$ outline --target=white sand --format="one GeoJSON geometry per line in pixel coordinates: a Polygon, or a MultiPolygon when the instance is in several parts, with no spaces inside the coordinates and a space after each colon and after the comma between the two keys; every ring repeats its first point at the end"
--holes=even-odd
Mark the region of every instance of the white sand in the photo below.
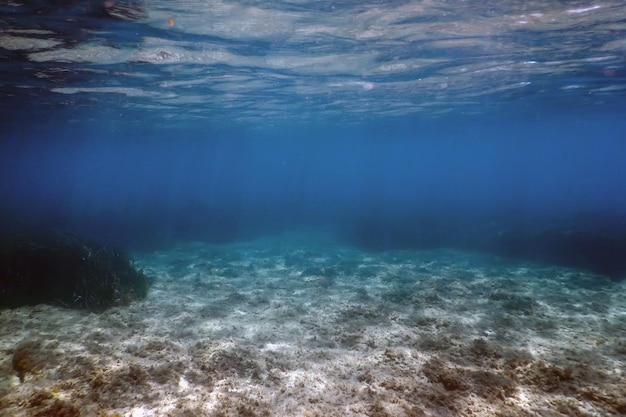
{"type": "Polygon", "coordinates": [[[180,417],[203,416],[613,416],[626,414],[626,283],[567,268],[510,262],[491,256],[448,250],[368,253],[345,247],[275,238],[222,246],[188,242],[166,251],[136,255],[137,265],[156,280],[145,301],[96,314],[43,305],[0,311],[0,416],[165,416],[180,417]]]}

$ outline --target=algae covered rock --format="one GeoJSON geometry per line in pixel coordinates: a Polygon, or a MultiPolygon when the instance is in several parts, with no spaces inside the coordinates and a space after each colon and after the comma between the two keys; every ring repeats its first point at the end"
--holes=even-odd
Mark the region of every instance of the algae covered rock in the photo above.
{"type": "Polygon", "coordinates": [[[0,308],[11,308],[42,303],[58,304],[71,308],[87,309],[93,311],[102,311],[112,306],[127,305],[133,300],[145,298],[151,280],[135,268],[127,255],[122,251],[75,236],[65,235],[55,235],[35,238],[23,238],[0,244],[0,308]]]}

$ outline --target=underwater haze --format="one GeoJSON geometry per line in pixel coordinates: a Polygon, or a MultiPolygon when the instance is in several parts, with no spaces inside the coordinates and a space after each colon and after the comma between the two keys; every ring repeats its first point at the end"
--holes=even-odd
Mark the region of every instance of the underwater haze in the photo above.
{"type": "Polygon", "coordinates": [[[41,228],[83,234],[111,243],[131,247],[190,239],[222,241],[300,229],[327,233],[369,248],[456,246],[481,248],[505,235],[547,233],[602,235],[619,240],[625,236],[626,190],[626,123],[617,111],[570,116],[553,109],[550,115],[527,120],[460,115],[433,119],[421,115],[413,120],[376,120],[358,126],[312,125],[278,128],[255,126],[250,129],[212,130],[210,125],[205,129],[147,129],[140,131],[88,131],[60,126],[58,131],[28,133],[28,126],[2,144],[4,228],[41,228]]]}
{"type": "Polygon", "coordinates": [[[391,1],[387,2],[257,2],[185,1],[175,7],[168,2],[131,0],[115,2],[75,1],[60,3],[45,1],[4,3],[0,44],[3,71],[0,109],[3,131],[1,154],[2,227],[7,233],[39,228],[84,234],[118,245],[129,246],[194,239],[222,241],[296,229],[323,231],[359,245],[376,248],[407,246],[500,246],[499,237],[517,234],[608,234],[609,246],[620,245],[626,229],[624,82],[626,76],[624,39],[626,8],[619,2],[517,3],[391,1]]]}
{"type": "Polygon", "coordinates": [[[0,263],[8,264],[0,283],[0,323],[0,416],[359,416],[625,416],[626,311],[626,4],[622,1],[351,0],[0,0],[0,245],[0,263]],[[102,272],[111,262],[138,281],[135,298],[104,288],[116,277],[102,272]],[[76,261],[94,262],[74,277],[84,291],[47,297],[43,292],[70,288],[54,282],[76,261]],[[41,249],[39,242],[9,250],[12,241],[57,235],[40,264],[18,253],[41,249]],[[15,287],[50,303],[29,307],[10,297],[9,272],[18,278],[15,287]],[[65,308],[90,309],[92,285],[82,272],[100,274],[97,289],[108,296],[92,314],[65,308]],[[62,268],[29,288],[24,277],[54,266],[62,268]],[[74,248],[64,259],[56,253],[74,248]]]}

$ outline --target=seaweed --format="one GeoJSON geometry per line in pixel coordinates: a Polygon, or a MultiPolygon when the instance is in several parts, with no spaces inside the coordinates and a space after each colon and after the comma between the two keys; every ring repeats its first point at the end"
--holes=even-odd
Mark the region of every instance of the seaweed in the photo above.
{"type": "Polygon", "coordinates": [[[144,298],[152,281],[145,275],[136,269],[127,255],[120,250],[93,242],[81,237],[72,235],[55,235],[31,238],[23,238],[0,245],[0,308],[11,308],[42,303],[58,304],[71,308],[85,309],[99,313],[113,306],[128,305],[131,301],[144,298]]]}
{"type": "Polygon", "coordinates": [[[32,415],[35,417],[80,417],[80,412],[78,408],[72,404],[66,401],[60,399],[56,399],[45,408],[32,415]]]}
{"type": "Polygon", "coordinates": [[[41,354],[41,342],[37,341],[28,341],[23,343],[22,343],[13,350],[12,368],[16,373],[21,383],[23,383],[26,375],[30,373],[36,375],[40,373],[45,361],[41,354]]]}

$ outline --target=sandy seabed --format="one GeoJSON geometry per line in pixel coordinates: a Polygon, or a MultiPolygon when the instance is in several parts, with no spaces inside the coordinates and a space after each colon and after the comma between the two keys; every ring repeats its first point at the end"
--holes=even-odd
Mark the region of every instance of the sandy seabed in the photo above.
{"type": "Polygon", "coordinates": [[[155,280],[146,300],[98,314],[44,305],[0,311],[0,417],[232,416],[617,416],[626,414],[626,282],[567,268],[509,261],[490,255],[451,250],[367,252],[326,242],[315,243],[289,238],[274,238],[224,245],[189,242],[164,251],[135,255],[136,265],[155,280]]]}

